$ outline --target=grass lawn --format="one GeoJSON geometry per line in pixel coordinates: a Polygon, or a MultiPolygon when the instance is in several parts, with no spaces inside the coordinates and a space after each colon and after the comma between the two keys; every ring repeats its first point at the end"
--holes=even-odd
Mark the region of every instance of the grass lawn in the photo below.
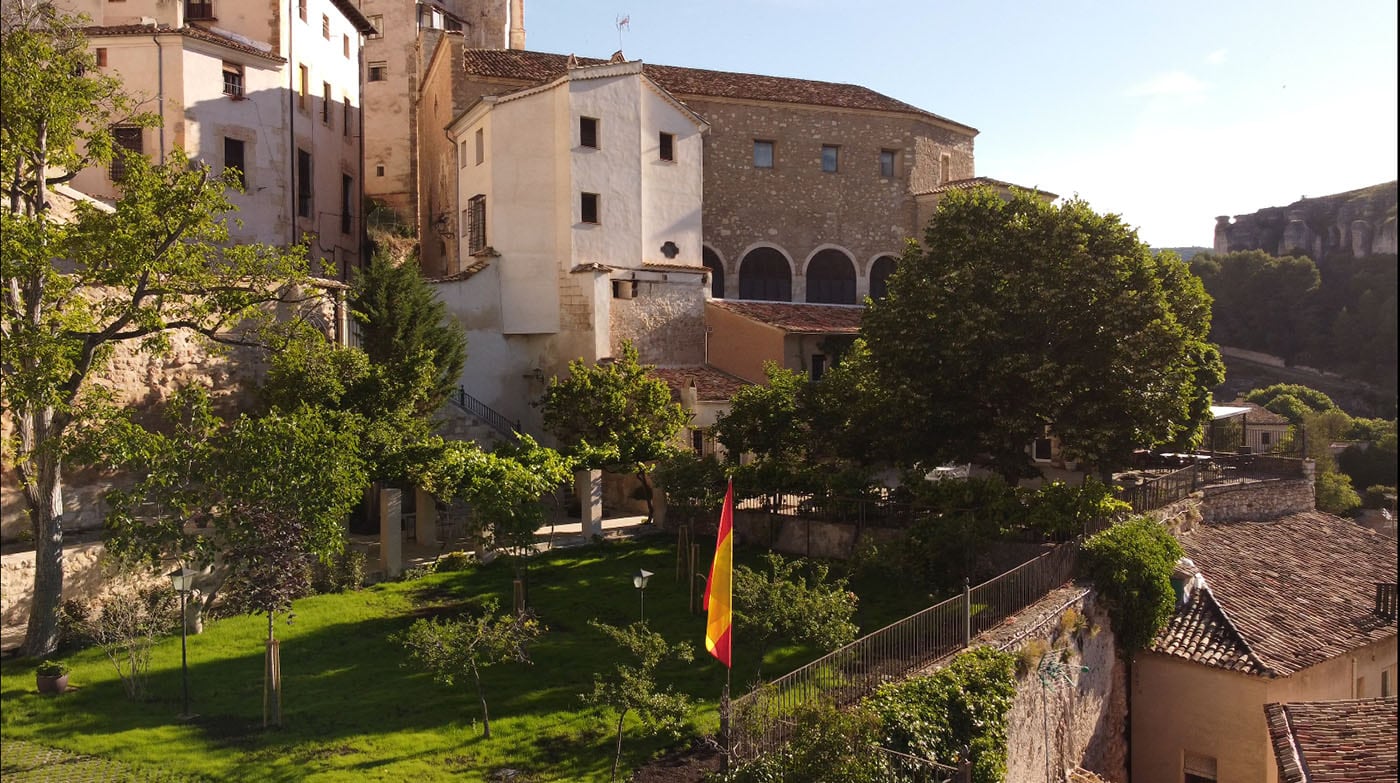
{"type": "MultiPolygon", "coordinates": [[[[578,695],[590,689],[594,674],[613,667],[617,649],[587,623],[592,618],[621,626],[638,618],[639,597],[629,578],[639,567],[655,572],[646,591],[646,620],[671,641],[693,640],[695,663],[664,665],[661,678],[697,699],[691,722],[695,736],[718,730],[717,702],[726,676],[723,667],[703,651],[704,617],[687,613],[687,587],[676,579],[674,539],[662,536],[538,555],[531,569],[530,601],[549,630],[533,648],[533,665],[501,664],[483,674],[494,737],[484,740],[473,686],[439,687],[426,673],[402,666],[406,653],[389,638],[420,616],[493,593],[509,608],[513,572],[503,560],[474,570],[382,584],[353,593],[309,597],[296,603],[292,623],[279,616],[276,632],[282,646],[284,726],[273,730],[261,729],[265,617],[238,617],[208,623],[205,633],[189,639],[189,671],[193,721],[180,722],[180,637],[165,638],[156,646],[150,671],[150,700],[129,702],[109,662],[98,648],[68,655],[74,691],[52,698],[35,694],[32,661],[9,660],[0,667],[0,736],[111,758],[141,769],[180,770],[195,779],[227,781],[484,781],[504,767],[529,773],[515,780],[606,781],[610,770],[615,716],[582,705],[578,695]]],[[[872,577],[852,583],[863,602],[857,619],[863,630],[873,630],[929,604],[928,596],[872,577]]],[[[665,748],[662,740],[642,737],[629,717],[622,768],[632,769],[665,748]]],[[[762,669],[770,677],[813,658],[813,650],[770,649],[762,669]]],[[[740,693],[757,667],[742,635],[736,635],[734,691],[740,693]]],[[[755,563],[761,552],[740,549],[739,562],[755,563]]],[[[701,559],[707,569],[711,553],[702,546],[701,559]]]]}

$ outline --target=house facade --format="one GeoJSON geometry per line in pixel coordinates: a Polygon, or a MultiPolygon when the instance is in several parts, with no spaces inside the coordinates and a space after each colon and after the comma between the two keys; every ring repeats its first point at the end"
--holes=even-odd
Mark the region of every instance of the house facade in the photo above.
{"type": "Polygon", "coordinates": [[[1149,783],[1200,783],[1217,780],[1274,783],[1279,779],[1264,708],[1266,704],[1380,698],[1394,695],[1397,662],[1395,605],[1396,543],[1348,521],[1321,512],[1307,511],[1270,520],[1201,524],[1179,539],[1201,576],[1186,585],[1179,607],[1148,650],[1136,654],[1132,669],[1131,716],[1132,779],[1149,783]]]}
{"type": "MultiPolygon", "coordinates": [[[[269,5],[226,0],[62,0],[68,10],[88,15],[93,25],[85,29],[99,69],[119,77],[129,95],[150,97],[142,109],[156,112],[163,120],[159,128],[116,127],[115,138],[118,145],[160,160],[177,147],[215,168],[237,168],[244,191],[231,195],[241,225],[229,225],[232,240],[287,245],[308,239],[311,258],[322,262],[324,276],[344,280],[362,264],[363,214],[361,43],[373,29],[351,0],[289,0],[269,5]]],[[[119,164],[105,170],[88,169],[74,177],[74,188],[103,199],[115,198],[121,173],[119,164]]]]}

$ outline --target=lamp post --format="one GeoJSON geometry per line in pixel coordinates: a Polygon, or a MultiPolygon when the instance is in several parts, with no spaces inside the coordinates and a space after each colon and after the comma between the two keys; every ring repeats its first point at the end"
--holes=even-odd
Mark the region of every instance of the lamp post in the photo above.
{"type": "Polygon", "coordinates": [[[649,579],[654,574],[644,569],[640,569],[637,573],[633,575],[633,585],[639,591],[641,612],[641,620],[645,621],[645,592],[649,579]]]}
{"type": "Polygon", "coordinates": [[[193,576],[198,572],[182,567],[169,574],[174,590],[180,594],[180,616],[181,638],[182,668],[182,685],[183,707],[181,718],[186,719],[191,718],[189,698],[187,655],[187,599],[192,589],[193,576]]]}

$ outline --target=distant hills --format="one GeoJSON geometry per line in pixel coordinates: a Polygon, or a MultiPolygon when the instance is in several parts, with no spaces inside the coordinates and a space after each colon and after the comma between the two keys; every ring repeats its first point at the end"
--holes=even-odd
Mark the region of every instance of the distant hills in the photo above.
{"type": "Polygon", "coordinates": [[[1197,246],[1191,246],[1187,247],[1151,248],[1151,251],[1155,254],[1165,251],[1171,251],[1177,254],[1184,261],[1188,262],[1196,255],[1200,253],[1212,252],[1213,248],[1197,246]]]}

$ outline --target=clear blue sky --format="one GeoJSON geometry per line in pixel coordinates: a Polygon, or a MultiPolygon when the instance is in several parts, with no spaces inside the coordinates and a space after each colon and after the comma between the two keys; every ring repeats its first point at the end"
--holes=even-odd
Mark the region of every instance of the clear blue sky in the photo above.
{"type": "Polygon", "coordinates": [[[632,0],[526,0],[527,45],[532,50],[604,57],[619,49],[618,16],[631,18],[620,42],[627,57],[662,64],[856,83],[977,128],[976,173],[1066,195],[1077,194],[1099,211],[1119,213],[1152,246],[1212,245],[1215,215],[1242,214],[1397,178],[1397,13],[1395,0],[1166,2],[1068,0],[1058,3],[981,0],[899,0],[884,3],[825,0],[632,0]]]}

